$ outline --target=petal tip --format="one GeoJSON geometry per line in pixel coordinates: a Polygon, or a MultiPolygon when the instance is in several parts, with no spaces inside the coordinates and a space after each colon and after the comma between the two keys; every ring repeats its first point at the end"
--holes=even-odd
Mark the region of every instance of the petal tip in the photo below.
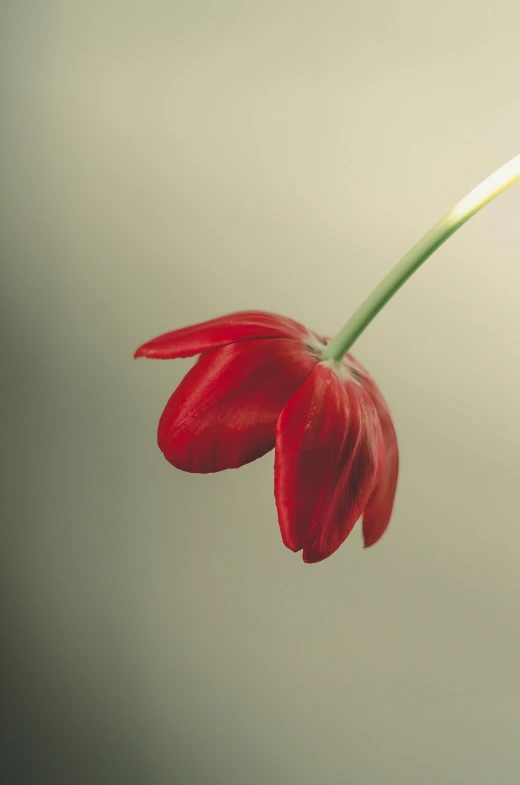
{"type": "Polygon", "coordinates": [[[133,355],[134,359],[141,357],[152,359],[162,359],[158,354],[157,350],[154,346],[149,343],[145,343],[136,349],[133,355]]]}
{"type": "Polygon", "coordinates": [[[316,564],[321,562],[328,558],[332,554],[318,554],[307,551],[304,548],[302,555],[302,559],[304,563],[309,564],[316,564]]]}
{"type": "Polygon", "coordinates": [[[367,536],[363,538],[363,549],[367,549],[374,546],[381,538],[383,533],[381,533],[381,534],[377,536],[372,538],[367,536]]]}

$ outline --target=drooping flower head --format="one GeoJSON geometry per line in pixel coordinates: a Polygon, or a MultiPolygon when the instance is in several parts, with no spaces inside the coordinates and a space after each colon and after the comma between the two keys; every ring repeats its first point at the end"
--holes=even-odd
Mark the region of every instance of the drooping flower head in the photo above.
{"type": "Polygon", "coordinates": [[[398,452],[396,436],[387,405],[371,376],[349,353],[339,362],[320,358],[329,340],[291,319],[266,312],[252,311],[235,313],[161,335],[140,347],[134,356],[168,360],[201,355],[169,399],[158,424],[158,445],[169,462],[179,469],[200,474],[241,467],[275,448],[275,496],[283,544],[294,551],[303,551],[304,562],[319,562],[338,550],[361,515],[365,548],[375,543],[384,533],[391,517],[398,476],[398,452]]]}
{"type": "Polygon", "coordinates": [[[332,554],[345,540],[358,518],[362,516],[365,547],[376,543],[387,528],[392,511],[398,476],[397,440],[389,410],[372,377],[348,352],[353,344],[389,300],[421,265],[456,231],[488,203],[520,179],[520,155],[516,156],[468,193],[412,247],[374,289],[331,341],[288,318],[258,311],[236,313],[165,334],[140,347],[134,355],[165,359],[200,355],[199,360],[172,395],[159,422],[158,443],[167,459],[175,466],[190,472],[213,472],[241,466],[275,448],[275,494],[282,539],[288,548],[303,552],[304,562],[319,562],[332,554]]]}

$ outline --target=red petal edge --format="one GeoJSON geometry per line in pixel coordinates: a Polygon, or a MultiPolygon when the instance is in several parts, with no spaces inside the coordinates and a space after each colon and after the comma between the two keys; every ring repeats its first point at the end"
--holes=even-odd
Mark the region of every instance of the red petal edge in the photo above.
{"type": "Polygon", "coordinates": [[[394,505],[399,472],[399,455],[397,438],[390,411],[377,385],[366,369],[352,356],[348,354],[348,359],[356,365],[362,376],[362,382],[374,402],[382,428],[383,443],[380,455],[378,473],[375,487],[368,501],[363,517],[362,531],[365,548],[371,547],[380,539],[386,530],[390,521],[394,505]]]}
{"type": "Polygon", "coordinates": [[[175,330],[159,336],[144,344],[135,351],[134,358],[143,357],[158,359],[166,359],[185,358],[199,354],[207,350],[239,341],[262,338],[291,338],[301,340],[309,331],[301,324],[287,317],[261,311],[243,311],[230,314],[207,321],[175,330]]]}

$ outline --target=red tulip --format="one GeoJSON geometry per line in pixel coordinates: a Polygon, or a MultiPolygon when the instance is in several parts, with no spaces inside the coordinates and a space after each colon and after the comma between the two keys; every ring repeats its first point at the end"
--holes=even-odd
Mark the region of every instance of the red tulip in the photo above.
{"type": "Polygon", "coordinates": [[[158,443],[168,462],[187,472],[208,473],[245,465],[275,448],[275,496],[283,544],[294,551],[303,550],[304,562],[319,562],[339,549],[362,514],[364,547],[372,545],[383,535],[391,516],[398,475],[398,453],[396,436],[389,411],[377,386],[364,368],[348,353],[341,363],[320,360],[320,352],[329,340],[288,318],[264,312],[253,311],[236,313],[168,333],[141,346],[134,355],[158,359],[170,359],[201,355],[169,400],[158,424],[158,443]]]}

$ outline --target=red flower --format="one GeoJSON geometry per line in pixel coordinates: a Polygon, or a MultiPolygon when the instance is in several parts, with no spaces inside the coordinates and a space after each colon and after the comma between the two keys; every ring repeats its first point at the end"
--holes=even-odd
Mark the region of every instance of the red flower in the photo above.
{"type": "Polygon", "coordinates": [[[391,516],[398,475],[398,447],[390,413],[374,381],[349,353],[340,365],[332,361],[320,361],[320,352],[328,340],[289,318],[263,312],[253,311],[236,313],[168,333],[141,346],[134,354],[160,360],[201,355],[169,400],[158,424],[158,443],[168,462],[187,472],[206,473],[242,466],[275,448],[275,495],[283,543],[293,551],[303,550],[304,562],[319,562],[332,554],[346,539],[361,514],[365,547],[372,545],[383,535],[391,516]]]}

